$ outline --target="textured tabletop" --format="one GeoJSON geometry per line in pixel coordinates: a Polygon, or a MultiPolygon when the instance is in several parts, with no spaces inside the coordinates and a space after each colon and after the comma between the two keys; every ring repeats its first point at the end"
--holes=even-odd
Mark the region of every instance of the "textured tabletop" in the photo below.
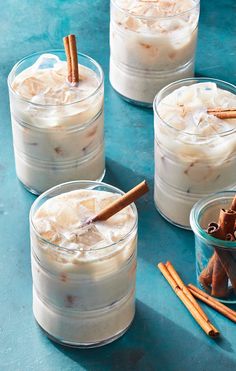
{"type": "MultiPolygon", "coordinates": [[[[194,243],[192,233],[181,230],[167,223],[156,211],[153,202],[153,114],[151,110],[146,110],[130,105],[119,98],[109,85],[108,75],[109,57],[109,0],[42,0],[38,1],[26,0],[2,0],[0,15],[0,159],[0,332],[0,370],[20,371],[117,370],[211,371],[236,369],[236,336],[235,325],[211,309],[204,307],[211,320],[222,332],[222,337],[216,341],[209,339],[198,326],[172,291],[155,266],[158,261],[168,259],[172,261],[186,282],[195,282],[194,243]],[[110,345],[93,350],[83,350],[67,349],[54,344],[43,335],[35,323],[32,313],[32,291],[28,215],[30,207],[35,197],[26,191],[17,180],[15,173],[6,78],[13,64],[24,56],[33,52],[62,47],[62,37],[69,33],[75,33],[79,39],[79,49],[100,62],[105,72],[105,90],[106,182],[113,184],[124,190],[129,189],[145,177],[152,187],[149,195],[138,202],[139,218],[139,231],[136,314],[134,322],[129,331],[119,340],[110,345]]],[[[236,0],[202,0],[201,16],[196,68],[197,75],[219,78],[236,84],[236,0]]]]}

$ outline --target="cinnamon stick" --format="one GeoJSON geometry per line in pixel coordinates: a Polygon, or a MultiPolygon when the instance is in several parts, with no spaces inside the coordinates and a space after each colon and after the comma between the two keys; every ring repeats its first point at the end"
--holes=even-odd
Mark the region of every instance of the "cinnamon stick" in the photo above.
{"type": "Polygon", "coordinates": [[[209,114],[211,114],[221,119],[232,119],[236,118],[236,108],[222,109],[224,108],[214,108],[212,109],[208,109],[207,112],[209,114]]]}
{"type": "MultiPolygon", "coordinates": [[[[236,262],[230,252],[231,251],[224,251],[223,249],[216,247],[215,252],[221,263],[226,273],[227,279],[227,286],[228,284],[228,277],[230,280],[233,288],[236,293],[236,262]]],[[[220,228],[225,240],[227,235],[234,231],[234,228],[236,220],[236,211],[232,210],[229,210],[221,209],[219,219],[220,224],[220,228]]],[[[213,278],[214,276],[214,271],[213,273],[213,278]]]]}
{"type": "Polygon", "coordinates": [[[236,219],[236,211],[230,209],[230,210],[221,209],[220,212],[219,218],[219,222],[220,228],[223,234],[223,239],[225,239],[226,235],[229,233],[233,232],[236,219]]]}
{"type": "Polygon", "coordinates": [[[236,293],[236,261],[235,261],[233,256],[230,251],[225,251],[219,248],[215,248],[216,253],[226,273],[227,277],[227,279],[229,278],[235,293],[236,293]]]}
{"type": "Polygon", "coordinates": [[[90,219],[90,222],[103,221],[107,220],[109,218],[130,204],[135,201],[146,193],[147,193],[149,189],[146,181],[143,181],[124,195],[120,197],[96,215],[90,219]]]}
{"type": "Polygon", "coordinates": [[[77,84],[79,81],[79,75],[78,58],[77,53],[76,40],[75,35],[69,35],[63,38],[63,39],[67,61],[67,65],[68,81],[73,84],[77,84]]]}
{"type": "Polygon", "coordinates": [[[212,283],[212,278],[214,266],[215,260],[215,254],[213,254],[208,263],[206,267],[204,268],[199,276],[199,281],[204,288],[208,290],[210,287],[212,283]]]}
{"type": "Polygon", "coordinates": [[[206,321],[205,317],[206,315],[203,317],[193,304],[193,303],[189,298],[178,285],[174,278],[171,274],[167,268],[163,263],[159,263],[158,266],[159,269],[166,279],[176,294],[184,304],[197,322],[205,332],[208,335],[212,337],[216,337],[219,335],[219,331],[215,329],[215,327],[209,321],[206,321]]]}
{"type": "Polygon", "coordinates": [[[230,209],[234,211],[236,211],[236,194],[232,202],[230,209]]]}
{"type": "Polygon", "coordinates": [[[232,233],[228,233],[225,238],[226,241],[235,241],[235,237],[232,233]]]}
{"type": "Polygon", "coordinates": [[[228,294],[228,277],[223,267],[220,259],[218,254],[215,251],[214,268],[213,266],[212,279],[212,285],[211,294],[214,296],[223,298],[227,296],[228,294]]]}
{"type": "Polygon", "coordinates": [[[188,288],[184,283],[174,268],[172,264],[168,261],[165,265],[170,274],[176,282],[176,283],[178,286],[188,298],[191,302],[195,308],[205,320],[205,321],[209,323],[212,328],[214,327],[215,332],[219,332],[218,331],[210,322],[207,316],[195,299],[191,293],[188,288]]]}
{"type": "Polygon", "coordinates": [[[68,36],[67,36],[63,38],[63,40],[65,51],[66,56],[67,60],[67,78],[70,83],[72,83],[72,64],[70,50],[69,44],[69,40],[68,36]]]}
{"type": "MultiPolygon", "coordinates": [[[[228,278],[226,273],[223,267],[218,255],[215,250],[213,257],[212,283],[212,287],[211,294],[218,297],[223,297],[227,296],[228,292],[228,278]]],[[[219,239],[223,239],[224,235],[223,228],[222,230],[221,226],[216,223],[211,223],[208,228],[207,230],[208,234],[209,234],[214,237],[219,239]]],[[[224,219],[224,215],[220,214],[219,220],[220,218],[221,223],[223,223],[224,219]]]]}
{"type": "MultiPolygon", "coordinates": [[[[207,266],[201,273],[199,277],[200,283],[206,288],[212,284],[212,295],[220,297],[225,297],[228,293],[228,278],[229,278],[233,287],[236,292],[236,275],[234,272],[236,268],[236,264],[234,260],[232,255],[228,252],[224,252],[222,249],[215,247],[215,251],[207,266]]],[[[212,236],[219,239],[224,240],[229,239],[233,240],[233,234],[236,221],[236,214],[235,210],[229,210],[221,209],[219,216],[218,224],[216,223],[210,223],[208,227],[207,232],[212,236]]],[[[232,202],[231,207],[236,208],[236,195],[232,202]]]]}
{"type": "Polygon", "coordinates": [[[236,322],[236,311],[234,311],[218,301],[207,294],[193,285],[189,283],[188,287],[190,291],[194,296],[202,301],[220,313],[234,322],[236,322]]]}

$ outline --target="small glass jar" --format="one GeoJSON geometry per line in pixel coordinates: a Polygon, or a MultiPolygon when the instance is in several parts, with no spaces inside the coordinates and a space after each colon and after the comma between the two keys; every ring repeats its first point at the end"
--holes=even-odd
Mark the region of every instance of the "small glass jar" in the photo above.
{"type": "MultiPolygon", "coordinates": [[[[16,170],[18,178],[29,191],[35,194],[39,194],[53,186],[68,181],[83,179],[94,180],[102,180],[105,170],[104,147],[104,83],[103,72],[99,64],[88,56],[78,53],[78,59],[80,64],[93,71],[98,81],[98,87],[86,97],[71,103],[53,105],[49,104],[39,104],[24,98],[13,89],[14,78],[33,65],[43,53],[35,53],[19,61],[13,68],[8,78],[13,136],[16,170]]],[[[66,61],[65,51],[61,50],[53,50],[46,53],[51,53],[62,61],[66,61]]]]}
{"type": "Polygon", "coordinates": [[[88,261],[84,258],[78,259],[78,250],[73,250],[53,244],[42,238],[34,225],[34,216],[38,209],[48,200],[63,193],[84,189],[110,192],[122,195],[122,191],[105,183],[89,181],[74,181],[57,186],[42,194],[33,204],[30,213],[31,255],[33,283],[33,311],[37,322],[47,335],[55,341],[65,345],[77,347],[97,347],[113,341],[122,335],[129,327],[133,319],[135,311],[136,252],[137,246],[137,210],[134,204],[130,205],[134,216],[134,222],[130,230],[117,242],[110,245],[88,250],[89,257],[88,261]]]}
{"type": "Polygon", "coordinates": [[[131,4],[136,7],[136,13],[129,6],[128,2],[123,0],[111,0],[110,43],[110,82],[114,89],[125,99],[132,103],[151,107],[156,93],[166,85],[174,81],[194,76],[194,72],[195,52],[197,39],[200,4],[200,0],[192,0],[193,6],[178,14],[161,16],[154,15],[147,15],[148,12],[142,11],[142,7],[148,7],[150,11],[152,8],[161,6],[158,4],[138,1],[131,4]]]}
{"type": "Polygon", "coordinates": [[[206,78],[195,78],[193,79],[186,79],[175,82],[162,89],[157,95],[154,101],[154,121],[155,141],[154,145],[155,157],[155,174],[154,197],[155,203],[158,210],[167,220],[175,225],[186,229],[190,229],[189,217],[191,209],[198,200],[214,192],[225,190],[235,189],[236,181],[235,177],[236,171],[236,128],[212,135],[204,136],[187,132],[172,126],[172,125],[161,118],[158,111],[158,105],[163,99],[177,89],[194,84],[207,83],[215,83],[218,88],[228,91],[236,95],[236,87],[229,83],[214,79],[206,78]]]}
{"type": "MultiPolygon", "coordinates": [[[[209,235],[206,231],[209,223],[218,222],[219,213],[221,208],[229,209],[232,201],[235,195],[235,191],[226,191],[211,195],[197,202],[192,209],[190,216],[191,227],[195,235],[196,269],[198,286],[210,295],[212,294],[213,286],[212,288],[213,274],[215,275],[214,279],[215,285],[218,285],[217,291],[222,292],[222,286],[225,293],[216,299],[231,304],[236,304],[236,280],[233,288],[230,279],[226,276],[226,280],[223,275],[219,276],[223,269],[222,264],[220,267],[221,271],[214,271],[214,266],[217,252],[221,260],[222,259],[233,266],[230,267],[236,267],[236,241],[226,241],[215,238],[209,235]]],[[[236,276],[236,269],[235,272],[235,278],[236,276]]]]}

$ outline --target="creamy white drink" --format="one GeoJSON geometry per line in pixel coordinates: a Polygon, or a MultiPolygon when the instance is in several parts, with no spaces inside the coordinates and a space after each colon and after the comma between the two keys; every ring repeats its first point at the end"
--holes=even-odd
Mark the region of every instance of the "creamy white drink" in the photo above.
{"type": "Polygon", "coordinates": [[[234,188],[236,184],[236,119],[222,120],[207,112],[207,109],[216,108],[236,108],[236,91],[233,85],[212,79],[187,79],[172,84],[163,89],[157,96],[154,102],[155,122],[155,203],[160,212],[173,223],[183,227],[189,228],[189,215],[193,204],[201,198],[211,193],[226,189],[234,188]]]}
{"type": "Polygon", "coordinates": [[[104,150],[103,145],[104,137],[103,96],[103,72],[97,63],[86,56],[79,55],[79,67],[80,79],[78,84],[70,84],[67,80],[67,65],[64,59],[64,52],[56,52],[53,54],[33,55],[21,61],[14,67],[9,76],[9,85],[16,170],[19,179],[28,189],[38,194],[55,185],[69,180],[84,179],[98,180],[102,178],[104,173],[104,150]]]}
{"type": "Polygon", "coordinates": [[[36,320],[46,333],[55,340],[65,344],[83,347],[99,346],[111,341],[123,334],[129,326],[134,316],[135,304],[136,249],[137,241],[137,215],[135,206],[129,206],[104,222],[97,222],[91,225],[81,227],[81,223],[88,218],[96,214],[120,196],[120,191],[113,187],[99,183],[72,182],[52,189],[40,196],[32,207],[30,219],[31,225],[31,242],[33,286],[33,309],[36,320]],[[91,189],[78,189],[86,186],[91,189]]]}
{"type": "Polygon", "coordinates": [[[194,75],[194,58],[196,46],[198,21],[199,15],[199,0],[163,0],[149,1],[127,0],[111,0],[110,45],[110,81],[114,89],[124,97],[136,103],[148,105],[151,105],[156,94],[160,89],[169,83],[182,78],[190,77],[194,75]]]}

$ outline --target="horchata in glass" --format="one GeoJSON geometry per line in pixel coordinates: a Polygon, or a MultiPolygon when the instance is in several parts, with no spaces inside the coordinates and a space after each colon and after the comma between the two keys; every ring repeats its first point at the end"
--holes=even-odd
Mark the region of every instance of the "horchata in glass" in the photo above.
{"type": "Polygon", "coordinates": [[[36,194],[40,194],[51,187],[63,182],[80,179],[99,180],[103,178],[105,169],[104,152],[104,123],[103,110],[104,92],[103,73],[99,64],[88,56],[78,53],[79,69],[79,84],[71,84],[67,79],[67,69],[66,56],[64,50],[54,50],[46,53],[37,53],[24,58],[15,65],[9,75],[8,81],[10,98],[11,114],[16,170],[17,176],[27,189],[36,194]]]}
{"type": "Polygon", "coordinates": [[[137,244],[137,211],[134,203],[128,206],[106,221],[83,225],[83,221],[97,213],[122,195],[122,191],[105,183],[88,181],[74,181],[57,186],[42,194],[34,203],[30,211],[31,245],[33,288],[33,311],[37,322],[49,337],[58,342],[66,345],[80,347],[94,347],[103,345],[120,337],[129,327],[133,319],[135,311],[136,254],[137,244]]]}
{"type": "Polygon", "coordinates": [[[154,197],[157,208],[164,217],[176,225],[186,228],[190,228],[189,216],[192,206],[200,199],[214,192],[225,190],[234,189],[236,185],[236,118],[225,118],[230,115],[227,110],[236,106],[236,87],[229,83],[214,79],[202,78],[186,79],[170,84],[159,92],[156,97],[154,103],[155,154],[155,190],[154,197]]]}
{"type": "Polygon", "coordinates": [[[110,81],[112,86],[123,98],[134,103],[151,107],[154,98],[157,92],[166,85],[172,82],[180,79],[194,76],[194,63],[198,29],[199,9],[200,0],[158,0],[154,1],[122,0],[111,0],[110,45],[110,81]]]}

